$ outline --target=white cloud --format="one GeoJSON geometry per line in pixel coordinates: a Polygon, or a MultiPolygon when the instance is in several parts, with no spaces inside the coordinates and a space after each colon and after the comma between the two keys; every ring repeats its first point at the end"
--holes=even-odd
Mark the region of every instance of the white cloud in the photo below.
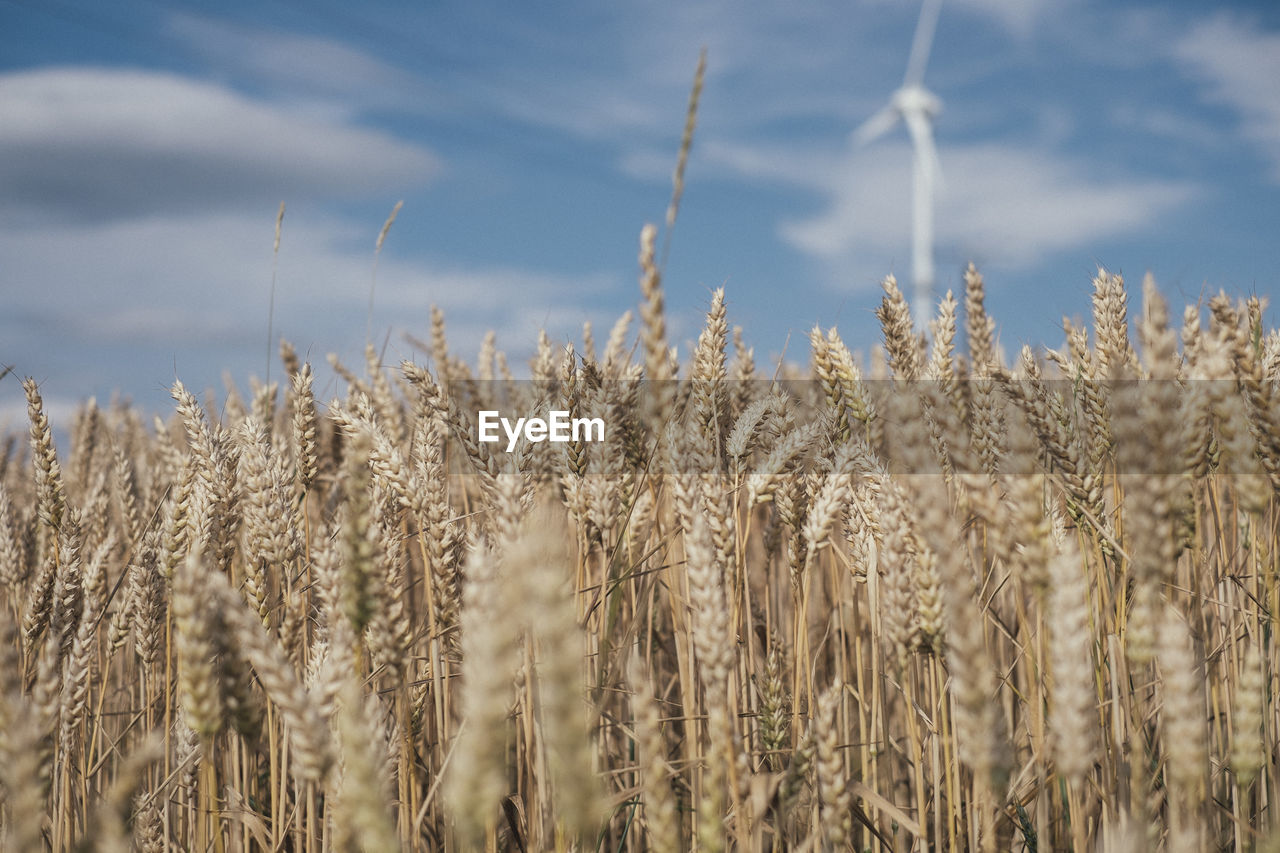
{"type": "MultiPolygon", "coordinates": [[[[274,328],[319,364],[330,350],[357,362],[364,340],[377,221],[357,222],[339,216],[333,203],[419,186],[440,168],[428,149],[353,123],[340,109],[321,115],[309,106],[301,112],[183,76],[137,70],[56,68],[0,75],[0,219],[0,266],[8,283],[0,337],[20,372],[41,376],[68,399],[117,387],[152,393],[191,373],[193,386],[214,385],[224,367],[238,378],[263,371],[276,206],[288,200],[279,257],[274,328]]],[[[598,295],[621,287],[606,274],[562,274],[497,265],[398,254],[394,233],[378,267],[373,328],[376,337],[392,333],[392,358],[412,354],[399,333],[427,334],[430,303],[446,309],[451,335],[465,353],[492,327],[516,360],[531,347],[544,322],[554,337],[575,336],[585,318],[608,327],[598,295]]],[[[399,218],[401,228],[416,215],[411,204],[399,218]]]]}
{"type": "Polygon", "coordinates": [[[216,85],[172,74],[135,70],[80,68],[51,68],[0,75],[0,187],[0,214],[13,221],[67,217],[102,220],[149,214],[253,206],[280,200],[360,195],[424,183],[438,168],[437,159],[426,148],[400,141],[387,133],[317,116],[298,115],[216,85]]]}
{"type": "Polygon", "coordinates": [[[1040,14],[1047,11],[1060,16],[1063,10],[1059,7],[1061,3],[1050,3],[1045,0],[960,0],[957,5],[993,18],[1011,33],[1023,38],[1030,34],[1040,14]]]}
{"type": "Polygon", "coordinates": [[[1123,176],[1107,179],[1091,175],[1087,165],[1040,152],[1009,149],[998,144],[956,149],[948,154],[953,166],[944,198],[939,207],[939,219],[947,223],[941,230],[942,238],[957,246],[998,258],[1011,265],[1028,266],[1059,250],[1087,246],[1095,242],[1148,228],[1163,214],[1193,198],[1194,188],[1180,181],[1123,176]]]}
{"type": "MultiPolygon", "coordinates": [[[[1045,150],[1029,150],[996,144],[950,146],[942,150],[943,185],[935,213],[937,254],[985,259],[1008,268],[1028,268],[1060,250],[1083,247],[1150,226],[1158,217],[1194,197],[1194,187],[1184,182],[1127,177],[1101,178],[1083,164],[1045,150]]],[[[844,272],[842,284],[850,283],[848,271],[867,270],[867,282],[874,281],[873,272],[895,268],[906,274],[911,226],[911,152],[908,144],[887,142],[868,148],[842,152],[797,152],[745,147],[709,146],[705,156],[719,167],[757,178],[812,190],[825,198],[825,208],[813,217],[785,220],[778,227],[783,239],[802,252],[844,272]]]]}
{"type": "Polygon", "coordinates": [[[1138,132],[1161,140],[1179,143],[1190,143],[1200,150],[1220,150],[1229,143],[1218,128],[1198,117],[1187,112],[1148,103],[1136,102],[1114,104],[1107,112],[1107,120],[1117,128],[1138,132]]]}
{"type": "Polygon", "coordinates": [[[1188,65],[1192,73],[1206,84],[1208,96],[1212,101],[1226,105],[1239,114],[1243,133],[1270,163],[1272,181],[1280,184],[1280,84],[1280,33],[1264,32],[1242,18],[1219,14],[1197,25],[1174,46],[1174,55],[1188,65]]]}
{"type": "MultiPolygon", "coordinates": [[[[34,374],[65,397],[86,396],[116,387],[149,394],[153,406],[177,374],[195,387],[216,386],[224,369],[239,381],[264,369],[274,217],[225,213],[183,217],[153,217],[103,223],[75,223],[20,230],[0,229],[0,267],[12,283],[0,325],[6,360],[15,363],[19,375],[34,374]]],[[[625,287],[608,273],[578,275],[405,257],[397,253],[393,234],[378,267],[372,332],[378,342],[390,334],[389,363],[415,355],[400,334],[428,335],[431,303],[445,310],[451,340],[461,354],[473,354],[484,332],[493,328],[518,369],[544,324],[555,341],[577,336],[584,319],[606,330],[611,322],[604,296],[625,287]]],[[[357,224],[293,209],[286,215],[280,249],[273,335],[287,337],[318,366],[331,351],[358,366],[365,335],[374,239],[380,223],[357,224]]]]}
{"type": "Polygon", "coordinates": [[[493,91],[494,106],[506,115],[532,125],[546,127],[569,133],[585,139],[611,139],[635,133],[660,133],[664,124],[676,127],[683,119],[683,114],[674,109],[666,109],[635,94],[630,94],[614,83],[576,76],[572,81],[540,89],[497,89],[493,91]]]}
{"type": "MultiPolygon", "coordinates": [[[[238,214],[225,214],[183,218],[157,217],[105,224],[76,224],[0,233],[0,263],[14,282],[41,285],[16,288],[9,306],[41,315],[62,313],[71,327],[104,340],[129,339],[147,331],[158,340],[200,341],[219,337],[240,327],[265,325],[272,264],[273,221],[238,214]],[[76,245],[76,252],[58,251],[76,245]]],[[[375,290],[375,323],[405,325],[424,320],[431,303],[458,312],[475,311],[515,321],[520,310],[558,310],[578,303],[591,304],[590,295],[618,284],[603,274],[561,275],[500,266],[482,266],[398,257],[390,246],[380,259],[375,290]]],[[[278,266],[276,316],[281,325],[346,327],[363,335],[377,225],[364,229],[344,220],[292,212],[285,216],[278,266]]]]}

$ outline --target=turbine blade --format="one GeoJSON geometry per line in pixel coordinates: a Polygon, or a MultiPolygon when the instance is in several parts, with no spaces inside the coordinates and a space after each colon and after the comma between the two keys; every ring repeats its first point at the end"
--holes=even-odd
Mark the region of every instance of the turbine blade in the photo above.
{"type": "Polygon", "coordinates": [[[914,37],[903,84],[904,87],[918,85],[922,83],[933,41],[941,6],[941,0],[924,0],[914,37]]]}
{"type": "Polygon", "coordinates": [[[888,105],[873,115],[855,130],[853,136],[855,142],[859,145],[865,145],[889,132],[899,121],[900,113],[892,105],[888,105]]]}

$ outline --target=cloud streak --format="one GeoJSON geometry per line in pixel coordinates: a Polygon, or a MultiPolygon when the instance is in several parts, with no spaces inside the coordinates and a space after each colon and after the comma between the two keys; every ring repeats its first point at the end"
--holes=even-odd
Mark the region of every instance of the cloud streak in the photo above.
{"type": "Polygon", "coordinates": [[[264,91],[274,103],[314,104],[319,111],[331,110],[338,114],[359,114],[378,108],[418,112],[439,104],[447,98],[420,76],[386,62],[338,39],[238,24],[223,19],[187,13],[169,14],[164,30],[220,75],[230,75],[237,83],[253,91],[264,91]]]}
{"type": "MultiPolygon", "coordinates": [[[[1194,198],[1198,190],[1191,182],[1127,176],[1099,177],[1096,170],[1055,152],[994,144],[950,145],[942,149],[943,185],[936,204],[936,239],[939,255],[983,259],[1009,269],[1026,269],[1063,250],[1086,246],[1144,228],[1194,198]]],[[[720,168],[748,177],[809,190],[821,199],[822,210],[814,215],[781,220],[777,230],[782,239],[799,251],[843,273],[840,280],[847,286],[851,270],[900,268],[905,271],[911,225],[911,149],[904,143],[877,144],[866,149],[796,153],[765,147],[707,145],[703,155],[720,168]]]]}
{"type": "Polygon", "coordinates": [[[266,205],[273,201],[357,196],[426,183],[441,168],[437,157],[424,147],[399,140],[389,133],[331,119],[296,114],[217,85],[169,73],[109,68],[48,68],[0,76],[0,175],[0,218],[11,223],[80,220],[104,221],[121,218],[266,205]]]}
{"type": "Polygon", "coordinates": [[[1213,102],[1227,106],[1239,116],[1242,132],[1270,166],[1269,180],[1280,185],[1280,86],[1280,34],[1263,32],[1242,18],[1227,14],[1219,14],[1198,24],[1174,46],[1174,55],[1189,66],[1192,73],[1205,85],[1207,97],[1213,102]]]}

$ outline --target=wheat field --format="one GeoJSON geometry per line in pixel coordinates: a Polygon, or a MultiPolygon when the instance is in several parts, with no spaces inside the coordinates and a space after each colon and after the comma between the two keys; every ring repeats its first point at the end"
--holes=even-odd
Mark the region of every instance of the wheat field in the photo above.
{"type": "Polygon", "coordinates": [[[1276,491],[1280,484],[1280,334],[1263,329],[1261,303],[1218,297],[1174,320],[1151,280],[1144,283],[1133,339],[1124,280],[1102,270],[1094,281],[1093,329],[1069,327],[1061,350],[1001,357],[980,274],[970,267],[962,306],[948,294],[925,336],[915,335],[906,300],[890,277],[879,312],[884,334],[862,364],[834,330],[813,329],[808,367],[758,367],[716,292],[695,350],[682,366],[668,344],[652,228],[642,236],[639,330],[625,314],[599,354],[588,329],[577,349],[541,339],[527,380],[515,380],[491,337],[473,366],[450,351],[443,316],[435,311],[422,364],[333,366],[347,386],[342,399],[316,401],[311,367],[282,345],[287,382],[203,402],[177,382],[167,420],[122,405],[81,407],[60,453],[35,382],[25,381],[29,433],[6,435],[0,460],[0,844],[5,851],[119,850],[1268,850],[1276,790],[1276,491]],[[608,425],[604,442],[477,442],[477,411],[596,414],[608,425]]]}
{"type": "MultiPolygon", "coordinates": [[[[3,851],[574,851],[1277,850],[1277,574],[1280,473],[1280,332],[1264,329],[1262,302],[1218,296],[1175,317],[1148,276],[1132,313],[1124,279],[1101,269],[1093,282],[1092,328],[1067,324],[1061,349],[1002,354],[980,274],[970,265],[960,301],[946,295],[923,335],[893,277],[884,281],[880,339],[849,348],[835,329],[813,329],[807,366],[759,365],[716,290],[695,348],[682,365],[668,339],[656,227],[640,233],[638,323],[624,313],[598,350],[589,326],[575,346],[540,337],[526,379],[517,380],[491,334],[473,364],[457,356],[436,310],[418,360],[387,366],[371,346],[359,369],[329,360],[346,393],[317,401],[315,374],[287,342],[279,350],[288,380],[201,399],[178,382],[167,419],[121,403],[81,406],[59,451],[37,382],[24,380],[29,427],[0,437],[0,843],[3,851]],[[481,412],[550,419],[557,410],[604,423],[604,440],[482,442],[481,412]]],[[[666,230],[676,221],[702,77],[698,67],[666,230]]]]}

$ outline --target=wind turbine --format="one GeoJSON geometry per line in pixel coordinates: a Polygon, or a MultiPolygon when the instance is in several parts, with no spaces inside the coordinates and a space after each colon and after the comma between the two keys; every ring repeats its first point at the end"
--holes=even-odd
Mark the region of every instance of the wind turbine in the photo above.
{"type": "Polygon", "coordinates": [[[913,218],[912,241],[913,311],[918,323],[924,324],[932,316],[935,275],[933,255],[933,208],[936,184],[940,181],[940,169],[933,134],[933,120],[941,110],[942,102],[922,84],[941,6],[941,0],[924,0],[915,32],[903,83],[892,95],[887,105],[871,117],[854,132],[854,139],[861,146],[886,134],[902,120],[913,144],[913,218]]]}

